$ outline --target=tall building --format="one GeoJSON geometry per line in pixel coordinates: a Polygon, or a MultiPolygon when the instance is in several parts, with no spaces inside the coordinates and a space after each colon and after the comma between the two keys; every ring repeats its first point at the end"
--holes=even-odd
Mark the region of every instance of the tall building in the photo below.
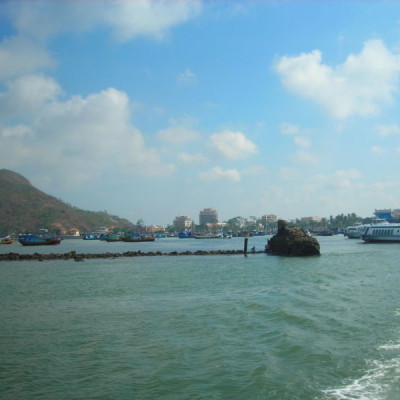
{"type": "Polygon", "coordinates": [[[173,224],[175,231],[180,231],[178,232],[186,231],[192,227],[193,223],[192,219],[190,217],[186,216],[178,216],[174,218],[173,224]]]}
{"type": "Polygon", "coordinates": [[[205,225],[211,223],[211,224],[219,222],[218,221],[218,214],[216,210],[212,208],[206,208],[202,211],[200,211],[199,216],[199,224],[201,225],[205,225]]]}

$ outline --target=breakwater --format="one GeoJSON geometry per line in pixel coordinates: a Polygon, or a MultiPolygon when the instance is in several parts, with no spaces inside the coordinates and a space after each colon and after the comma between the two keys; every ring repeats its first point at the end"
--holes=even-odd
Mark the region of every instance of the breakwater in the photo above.
{"type": "MultiPolygon", "coordinates": [[[[27,254],[10,253],[4,254],[0,254],[0,261],[19,261],[34,260],[38,261],[59,260],[67,260],[84,261],[84,259],[98,259],[109,258],[132,257],[143,257],[166,256],[189,256],[222,255],[244,255],[249,254],[243,250],[212,250],[210,251],[198,250],[193,252],[189,251],[179,252],[175,251],[169,252],[159,252],[161,251],[153,252],[131,251],[120,253],[113,253],[109,252],[103,253],[79,253],[72,251],[65,253],[57,253],[43,254],[39,253],[27,254]]],[[[251,251],[251,254],[263,253],[266,251],[251,251]]]]}

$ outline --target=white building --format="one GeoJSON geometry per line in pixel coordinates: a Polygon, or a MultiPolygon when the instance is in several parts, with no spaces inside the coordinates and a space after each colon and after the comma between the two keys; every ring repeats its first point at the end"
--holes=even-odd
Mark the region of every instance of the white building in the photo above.
{"type": "Polygon", "coordinates": [[[178,216],[174,218],[173,224],[175,231],[179,231],[180,232],[189,230],[193,225],[193,221],[190,217],[186,216],[178,216]]]}

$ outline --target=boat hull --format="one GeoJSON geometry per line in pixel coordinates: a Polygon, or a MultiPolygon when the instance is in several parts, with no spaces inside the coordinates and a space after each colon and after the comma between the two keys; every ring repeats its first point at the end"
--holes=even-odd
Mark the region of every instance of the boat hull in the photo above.
{"type": "Polygon", "coordinates": [[[1,242],[0,240],[0,244],[12,244],[13,242],[13,240],[2,240],[1,242]]]}
{"type": "Polygon", "coordinates": [[[25,246],[31,246],[50,245],[56,245],[60,244],[62,239],[60,238],[53,238],[55,239],[36,240],[31,240],[19,239],[20,244],[24,245],[25,246]]]}
{"type": "Polygon", "coordinates": [[[377,243],[381,242],[386,243],[400,243],[400,224],[384,224],[382,225],[374,225],[367,228],[362,236],[362,240],[368,243],[377,243]]]}
{"type": "Polygon", "coordinates": [[[122,241],[127,242],[151,242],[155,241],[155,238],[153,237],[143,238],[137,237],[139,238],[134,237],[132,238],[122,238],[122,241]]]}

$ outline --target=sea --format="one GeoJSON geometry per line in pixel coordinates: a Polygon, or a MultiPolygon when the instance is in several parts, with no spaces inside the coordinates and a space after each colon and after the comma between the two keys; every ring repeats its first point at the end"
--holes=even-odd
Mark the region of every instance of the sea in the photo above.
{"type": "MultiPolygon", "coordinates": [[[[336,236],[317,238],[321,248],[321,257],[280,257],[260,253],[244,255],[148,256],[125,258],[86,259],[81,262],[70,260],[0,262],[0,399],[18,400],[33,399],[248,400],[400,400],[400,244],[366,244],[359,240],[336,236]]],[[[152,251],[243,250],[244,238],[198,240],[192,239],[164,238],[151,243],[109,243],[101,241],[65,240],[58,246],[24,247],[18,243],[0,246],[0,253],[65,253],[71,251],[79,253],[121,253],[131,250],[152,251]]],[[[262,251],[269,237],[250,237],[248,245],[262,251]]]]}

